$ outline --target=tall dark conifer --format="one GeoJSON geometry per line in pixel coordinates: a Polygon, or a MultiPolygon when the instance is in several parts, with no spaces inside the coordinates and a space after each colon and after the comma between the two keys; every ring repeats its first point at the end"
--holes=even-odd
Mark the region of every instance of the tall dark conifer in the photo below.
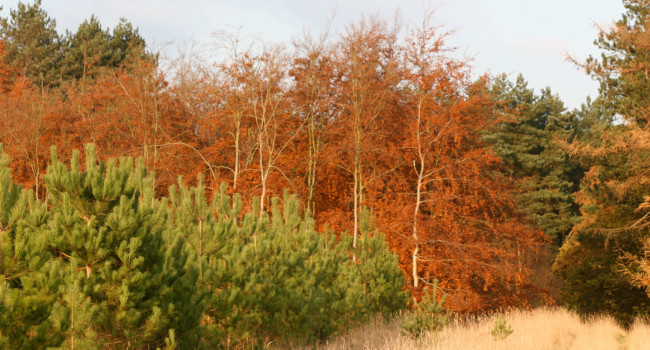
{"type": "Polygon", "coordinates": [[[574,116],[567,112],[561,100],[547,88],[536,94],[520,75],[514,84],[502,77],[493,84],[492,91],[497,101],[502,101],[501,116],[503,121],[485,134],[484,139],[489,142],[504,164],[506,174],[514,180],[520,190],[518,195],[519,207],[552,239],[560,244],[565,236],[579,220],[579,212],[573,194],[577,189],[582,174],[579,165],[570,159],[568,151],[560,145],[570,143],[576,136],[576,125],[574,116]]]}
{"type": "Polygon", "coordinates": [[[563,246],[554,266],[555,272],[565,280],[565,299],[569,306],[585,314],[608,312],[628,326],[636,316],[647,317],[650,313],[650,281],[647,277],[650,248],[650,125],[650,79],[647,74],[650,67],[650,3],[646,0],[623,0],[626,11],[613,27],[602,30],[595,43],[603,52],[600,57],[590,57],[586,63],[587,70],[600,84],[600,95],[587,111],[588,130],[581,142],[574,145],[574,153],[584,159],[590,165],[577,195],[584,219],[563,246]]]}
{"type": "Polygon", "coordinates": [[[17,9],[11,9],[9,18],[0,18],[0,37],[5,40],[5,48],[6,52],[5,59],[14,70],[20,75],[31,79],[33,83],[43,86],[57,85],[60,81],[60,73],[59,64],[62,57],[62,50],[61,39],[56,30],[56,21],[48,16],[41,6],[41,0],[37,0],[31,5],[27,5],[19,1],[17,9]]]}

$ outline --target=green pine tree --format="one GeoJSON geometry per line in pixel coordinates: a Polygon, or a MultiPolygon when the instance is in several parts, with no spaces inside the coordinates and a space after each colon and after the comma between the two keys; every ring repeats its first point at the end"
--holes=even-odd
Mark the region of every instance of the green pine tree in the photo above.
{"type": "Polygon", "coordinates": [[[66,331],[66,342],[85,341],[100,347],[110,344],[127,344],[131,347],[162,346],[171,329],[190,345],[195,341],[199,310],[195,310],[186,301],[194,295],[194,280],[197,276],[185,265],[189,255],[183,250],[183,240],[164,241],[166,207],[155,201],[152,183],[140,161],[136,167],[132,159],[111,160],[107,163],[97,162],[93,146],[87,146],[85,167],[82,171],[78,152],[74,152],[69,168],[58,159],[54,150],[45,180],[48,190],[52,219],[41,233],[48,241],[49,250],[64,274],[65,287],[60,291],[66,297],[56,303],[52,321],[66,331]]]}
{"type": "Polygon", "coordinates": [[[46,12],[41,8],[41,0],[35,0],[33,4],[29,6],[19,1],[17,9],[11,9],[9,18],[0,18],[0,37],[5,40],[6,60],[21,76],[27,77],[40,86],[48,86],[57,85],[60,81],[60,73],[59,64],[62,57],[62,50],[61,39],[56,30],[56,21],[48,16],[46,12]]]}
{"type": "Polygon", "coordinates": [[[358,245],[356,251],[352,249],[347,237],[342,239],[341,244],[346,244],[351,253],[356,258],[356,264],[345,265],[346,268],[351,270],[355,280],[349,287],[348,294],[357,295],[361,302],[357,309],[362,311],[359,318],[365,322],[370,315],[380,314],[387,317],[406,307],[408,299],[408,295],[403,289],[405,282],[404,274],[399,267],[397,255],[391,251],[386,241],[385,236],[375,229],[373,218],[368,208],[363,208],[360,217],[360,230],[361,234],[358,239],[358,245]]]}
{"type": "Polygon", "coordinates": [[[32,233],[45,226],[49,217],[46,206],[35,200],[32,191],[22,190],[11,182],[11,175],[9,167],[9,159],[0,146],[0,279],[0,349],[36,349],[60,344],[62,337],[60,333],[51,332],[51,324],[48,320],[57,296],[57,289],[60,285],[61,279],[56,267],[48,263],[49,257],[43,253],[47,248],[44,240],[32,233]]]}
{"type": "Polygon", "coordinates": [[[5,283],[2,288],[10,294],[3,293],[3,307],[12,316],[8,322],[3,319],[1,333],[9,332],[10,348],[41,348],[46,345],[85,348],[127,347],[133,348],[160,347],[172,341],[182,348],[194,348],[199,342],[199,322],[203,307],[189,302],[196,294],[196,281],[198,274],[189,263],[183,239],[166,240],[165,229],[167,207],[155,199],[151,181],[140,161],[135,165],[132,159],[124,158],[119,161],[97,162],[93,146],[87,146],[84,166],[79,163],[79,152],[75,151],[69,167],[57,158],[55,149],[45,179],[49,195],[49,212],[44,204],[29,199],[26,214],[16,228],[14,250],[15,260],[22,270],[12,283],[5,283]]]}
{"type": "Polygon", "coordinates": [[[564,296],[569,306],[584,314],[610,313],[624,325],[629,325],[636,316],[647,317],[650,312],[650,298],[637,279],[638,262],[649,260],[642,244],[649,238],[647,210],[650,191],[650,153],[647,141],[650,137],[650,126],[648,113],[650,80],[647,75],[648,57],[648,27],[650,12],[650,4],[643,0],[623,0],[626,11],[616,25],[602,31],[594,44],[604,52],[598,57],[590,57],[586,64],[587,71],[600,83],[600,95],[586,111],[585,124],[589,126],[587,134],[576,147],[576,152],[589,167],[578,194],[584,219],[561,249],[553,269],[565,282],[564,296]]]}
{"type": "Polygon", "coordinates": [[[62,74],[67,79],[73,78],[79,80],[84,80],[88,77],[96,76],[100,68],[105,67],[112,67],[118,59],[118,52],[112,49],[111,44],[111,36],[108,30],[103,29],[96,17],[92,16],[89,20],[84,21],[78,28],[75,34],[68,33],[66,40],[66,45],[65,56],[62,62],[62,74]]]}
{"type": "Polygon", "coordinates": [[[366,320],[374,313],[397,311],[406,305],[406,293],[402,291],[405,279],[398,266],[396,256],[390,252],[383,236],[373,231],[367,218],[357,254],[357,264],[352,261],[351,240],[346,236],[337,244],[335,235],[329,233],[321,234],[315,230],[312,219],[301,216],[299,201],[286,194],[282,201],[273,198],[271,214],[260,216],[254,203],[252,212],[243,213],[240,198],[227,195],[225,185],[207,202],[203,182],[200,177],[197,186],[188,188],[181,182],[170,190],[169,234],[183,238],[200,274],[197,282],[201,291],[207,294],[202,318],[203,330],[203,345],[208,347],[221,346],[261,346],[266,338],[282,342],[295,341],[307,342],[325,338],[359,321],[366,320]]]}
{"type": "Polygon", "coordinates": [[[137,58],[140,59],[158,61],[158,54],[150,52],[146,50],[146,43],[143,37],[139,34],[139,30],[132,25],[129,21],[124,18],[120,18],[118,25],[113,29],[111,37],[110,46],[114,56],[113,61],[114,68],[123,63],[133,61],[137,58]]]}
{"type": "Polygon", "coordinates": [[[517,197],[521,210],[525,213],[552,239],[559,245],[579,220],[579,210],[573,194],[577,189],[583,172],[581,167],[569,158],[569,152],[561,147],[560,142],[570,143],[576,136],[576,122],[573,115],[566,112],[562,102],[548,88],[535,95],[520,74],[514,84],[502,77],[493,84],[492,91],[497,101],[503,101],[501,112],[505,120],[484,135],[484,139],[491,144],[492,148],[502,161],[505,168],[505,175],[513,179],[520,190],[517,197]]]}
{"type": "Polygon", "coordinates": [[[225,263],[225,256],[233,246],[238,230],[237,221],[241,208],[241,202],[236,197],[234,201],[225,193],[227,187],[223,186],[219,192],[214,194],[212,201],[208,201],[206,197],[206,189],[202,177],[198,177],[197,186],[188,187],[179,179],[177,186],[170,187],[168,203],[169,207],[167,236],[169,241],[179,237],[186,242],[185,248],[190,255],[188,262],[189,267],[197,271],[198,275],[196,282],[197,293],[186,302],[202,305],[201,324],[201,345],[209,348],[217,346],[223,342],[226,335],[219,321],[223,318],[228,306],[218,298],[222,288],[226,286],[224,275],[228,269],[225,263]]]}
{"type": "Polygon", "coordinates": [[[382,235],[375,231],[369,213],[364,212],[358,248],[353,250],[351,238],[344,234],[338,242],[334,234],[316,232],[312,219],[301,215],[299,202],[288,194],[281,200],[273,198],[272,213],[260,216],[254,204],[252,212],[243,213],[241,199],[227,195],[225,185],[208,201],[201,177],[194,188],[182,183],[170,188],[170,198],[155,199],[151,181],[140,161],[136,163],[130,158],[100,162],[96,160],[93,146],[87,146],[84,165],[80,160],[76,150],[68,166],[58,159],[54,149],[45,180],[48,191],[48,205],[12,184],[6,156],[0,157],[0,189],[3,281],[0,285],[0,348],[76,347],[85,349],[115,347],[213,348],[239,346],[261,346],[268,338],[283,344],[323,339],[377,313],[388,315],[405,307],[407,296],[403,290],[404,278],[382,235]]]}
{"type": "Polygon", "coordinates": [[[135,28],[123,17],[111,33],[108,29],[104,29],[94,15],[88,20],[82,22],[74,34],[68,33],[65,39],[65,56],[61,63],[63,79],[69,79],[85,81],[85,79],[96,77],[104,70],[118,68],[135,59],[156,59],[155,55],[146,51],[146,43],[135,28]]]}
{"type": "Polygon", "coordinates": [[[245,214],[225,260],[226,271],[225,282],[229,287],[220,297],[223,303],[230,303],[232,312],[221,316],[224,327],[229,333],[238,334],[242,341],[259,341],[267,337],[280,340],[301,339],[305,341],[326,337],[342,327],[346,318],[345,291],[342,285],[336,285],[338,272],[350,260],[343,251],[336,248],[333,237],[326,238],[314,230],[312,222],[305,224],[299,212],[297,199],[285,196],[282,210],[276,197],[272,201],[272,213],[270,219],[265,213],[260,219],[257,211],[245,214]]]}

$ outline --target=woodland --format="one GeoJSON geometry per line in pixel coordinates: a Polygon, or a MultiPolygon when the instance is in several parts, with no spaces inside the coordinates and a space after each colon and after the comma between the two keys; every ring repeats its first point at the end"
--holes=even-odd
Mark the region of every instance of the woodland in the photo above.
{"type": "Polygon", "coordinates": [[[522,76],[480,75],[445,42],[449,35],[429,19],[412,28],[375,17],[363,17],[339,35],[304,35],[289,47],[221,32],[215,38],[216,60],[205,60],[189,53],[165,64],[127,19],[107,29],[93,15],[73,32],[57,33],[55,22],[36,1],[19,5],[0,21],[0,319],[0,349],[76,348],[238,348],[320,341],[373,317],[415,308],[431,288],[449,310],[460,315],[558,304],[584,315],[608,313],[625,327],[650,313],[650,0],[623,0],[626,11],[611,27],[603,28],[594,42],[603,54],[574,64],[600,84],[599,95],[570,111],[550,88],[534,91],[522,76]]]}

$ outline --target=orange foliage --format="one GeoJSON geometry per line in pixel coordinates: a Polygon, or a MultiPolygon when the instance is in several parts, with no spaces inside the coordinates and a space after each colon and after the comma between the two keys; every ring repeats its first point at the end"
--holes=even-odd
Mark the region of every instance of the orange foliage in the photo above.
{"type": "Polygon", "coordinates": [[[4,40],[0,39],[0,93],[7,93],[10,88],[10,79],[12,75],[12,71],[11,67],[9,63],[6,59],[6,53],[4,40]]]}
{"type": "MultiPolygon", "coordinates": [[[[487,128],[494,106],[486,94],[485,79],[472,84],[466,63],[447,57],[443,37],[427,27],[415,32],[406,40],[400,40],[397,30],[373,18],[351,27],[337,43],[304,40],[292,58],[282,49],[259,46],[239,53],[235,44],[230,59],[200,70],[189,67],[172,82],[152,62],[138,61],[90,79],[51,90],[34,89],[22,78],[0,94],[0,139],[14,160],[14,178],[37,191],[51,145],[64,152],[83,148],[83,143],[96,143],[99,157],[141,156],[148,167],[156,173],[156,186],[161,195],[180,176],[191,182],[201,172],[213,190],[226,181],[251,206],[253,197],[281,196],[285,188],[299,195],[320,229],[326,225],[337,231],[358,232],[358,215],[365,205],[371,209],[379,229],[386,234],[416,295],[435,277],[455,310],[472,311],[524,303],[527,297],[524,254],[541,241],[541,234],[527,228],[523,219],[516,215],[508,184],[497,176],[498,160],[480,140],[481,130],[487,128]]],[[[7,74],[0,65],[0,79],[7,74]]]]}

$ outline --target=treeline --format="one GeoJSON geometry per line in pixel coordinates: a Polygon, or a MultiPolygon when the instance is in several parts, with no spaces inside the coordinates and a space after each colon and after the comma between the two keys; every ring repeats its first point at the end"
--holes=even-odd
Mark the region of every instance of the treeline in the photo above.
{"type": "Polygon", "coordinates": [[[56,145],[63,159],[92,142],[100,159],[137,155],[151,172],[157,199],[175,195],[168,190],[181,175],[188,186],[202,174],[207,198],[220,197],[220,183],[228,183],[227,194],[241,193],[242,206],[261,217],[274,209],[269,198],[282,196],[286,189],[296,195],[296,204],[318,231],[351,232],[351,252],[360,248],[364,213],[370,211],[406,278],[405,285],[417,296],[437,278],[439,289],[448,296],[446,305],[457,311],[487,310],[507,306],[530,306],[548,301],[548,285],[536,278],[551,266],[541,266],[536,259],[539,249],[562,247],[553,269],[564,281],[562,301],[583,313],[611,312],[625,323],[649,311],[647,249],[648,161],[646,21],[650,7],[642,0],[625,0],[627,12],[617,26],[603,31],[596,43],[606,54],[586,61],[585,70],[601,83],[600,96],[571,112],[549,88],[538,92],[528,88],[524,78],[488,77],[473,80],[469,65],[444,44],[447,35],[427,20],[420,28],[398,28],[376,18],[363,18],[338,36],[304,36],[290,49],[223,33],[217,41],[219,61],[209,62],[186,55],[165,70],[134,28],[124,20],[110,32],[92,16],[74,33],[59,34],[39,3],[21,5],[2,21],[0,139],[10,157],[15,181],[34,191],[35,200],[52,200],[51,187],[45,186],[50,146],[56,145]]]}
{"type": "MultiPolygon", "coordinates": [[[[229,185],[230,193],[240,193],[244,207],[262,212],[270,210],[269,197],[282,197],[285,188],[298,196],[301,210],[314,219],[318,230],[351,231],[354,248],[359,238],[362,212],[368,207],[391,248],[399,255],[399,263],[417,294],[437,277],[440,287],[451,294],[448,303],[457,310],[477,310],[530,302],[540,294],[528,284],[526,258],[543,240],[542,233],[529,227],[523,214],[518,213],[508,180],[499,173],[500,161],[480,137],[501,119],[487,78],[473,82],[467,64],[449,56],[442,34],[427,26],[403,34],[379,19],[366,19],[350,27],[347,33],[336,40],[305,37],[292,51],[260,42],[247,43],[227,34],[221,38],[224,60],[213,64],[193,61],[182,62],[164,73],[146,51],[129,55],[114,69],[96,56],[86,58],[86,75],[70,77],[48,87],[20,74],[19,64],[6,48],[29,46],[17,37],[5,34],[5,70],[9,71],[10,89],[3,95],[2,140],[11,158],[16,181],[34,189],[37,199],[49,196],[43,183],[50,145],[56,145],[64,160],[87,143],[95,144],[99,159],[138,155],[155,175],[153,182],[159,196],[182,175],[191,184],[199,173],[204,175],[208,198],[217,192],[222,181],[229,185]]],[[[37,3],[14,10],[2,33],[12,33],[10,23],[34,21],[44,27],[52,23],[37,3]]],[[[76,41],[89,53],[103,54],[112,39],[103,28],[98,36],[78,35],[76,41]]],[[[131,47],[139,51],[138,39],[131,47]]]]}

